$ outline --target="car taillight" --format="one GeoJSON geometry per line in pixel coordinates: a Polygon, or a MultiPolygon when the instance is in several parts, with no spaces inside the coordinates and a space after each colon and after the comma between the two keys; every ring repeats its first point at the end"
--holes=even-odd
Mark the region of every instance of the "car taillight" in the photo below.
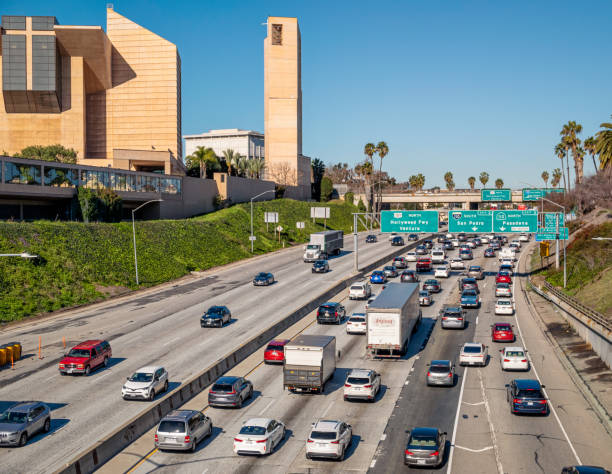
{"type": "Polygon", "coordinates": [[[526,363],[527,361],[527,359],[522,359],[521,361],[522,363],[526,363]]]}
{"type": "Polygon", "coordinates": [[[338,312],[336,310],[334,314],[336,316],[338,316],[338,312]]]}
{"type": "Polygon", "coordinates": [[[414,455],[411,451],[407,450],[405,452],[406,455],[412,456],[414,455]]]}
{"type": "Polygon", "coordinates": [[[445,315],[444,317],[443,315],[442,320],[447,320],[448,319],[445,315]]]}
{"type": "Polygon", "coordinates": [[[310,439],[309,440],[308,438],[307,443],[313,443],[314,441],[310,439]]]}
{"type": "Polygon", "coordinates": [[[234,441],[237,442],[242,442],[243,440],[239,438],[234,438],[234,441]]]}
{"type": "Polygon", "coordinates": [[[334,440],[336,441],[331,441],[331,444],[339,444],[339,440],[334,440]]]}
{"type": "Polygon", "coordinates": [[[546,404],[546,400],[538,400],[537,403],[544,404],[546,404]]]}
{"type": "Polygon", "coordinates": [[[346,384],[345,382],[344,387],[352,387],[352,385],[347,383],[346,384]]]}
{"type": "Polygon", "coordinates": [[[59,366],[60,368],[64,368],[66,366],[62,363],[60,363],[59,366]]]}
{"type": "Polygon", "coordinates": [[[188,434],[186,437],[185,435],[184,441],[185,443],[189,443],[190,441],[190,437],[188,434]]]}
{"type": "Polygon", "coordinates": [[[158,442],[158,436],[159,435],[155,434],[154,439],[155,442],[158,442]]]}
{"type": "Polygon", "coordinates": [[[519,403],[521,402],[520,399],[515,399],[517,398],[513,399],[513,403],[519,403]]]}
{"type": "Polygon", "coordinates": [[[227,392],[229,393],[227,394],[234,395],[238,392],[235,390],[230,391],[232,392],[227,392]]]}
{"type": "Polygon", "coordinates": [[[366,384],[368,385],[364,385],[364,388],[372,388],[372,385],[370,384],[366,384]]]}
{"type": "Polygon", "coordinates": [[[264,440],[256,440],[256,443],[264,443],[268,440],[266,439],[262,439],[264,440]]]}
{"type": "Polygon", "coordinates": [[[431,376],[431,374],[428,370],[427,375],[427,376],[431,376]]]}
{"type": "Polygon", "coordinates": [[[452,372],[448,374],[448,377],[450,378],[454,377],[453,376],[452,372]]]}
{"type": "Polygon", "coordinates": [[[439,451],[434,451],[434,452],[429,455],[431,456],[437,456],[439,455],[439,451]]]}
{"type": "Polygon", "coordinates": [[[504,359],[504,362],[510,362],[510,360],[508,359],[504,359]]]}
{"type": "Polygon", "coordinates": [[[462,317],[458,317],[457,320],[463,320],[463,318],[462,317]]]}

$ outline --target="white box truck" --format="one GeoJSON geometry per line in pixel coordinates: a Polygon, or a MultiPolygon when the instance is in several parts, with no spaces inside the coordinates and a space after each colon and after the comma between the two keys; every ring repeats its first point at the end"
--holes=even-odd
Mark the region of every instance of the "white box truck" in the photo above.
{"type": "Polygon", "coordinates": [[[326,231],[310,234],[310,241],[304,248],[304,262],[313,262],[322,259],[326,259],[329,255],[338,254],[343,247],[343,231],[333,230],[335,231],[326,231]]]}
{"type": "Polygon", "coordinates": [[[500,250],[498,258],[499,260],[500,261],[507,258],[508,259],[512,259],[510,260],[516,261],[516,254],[514,250],[508,247],[505,247],[500,250]]]}
{"type": "Polygon", "coordinates": [[[373,357],[400,357],[406,353],[412,333],[416,332],[421,320],[421,310],[419,304],[419,283],[388,283],[384,289],[367,308],[367,348],[373,357]]]}
{"type": "Polygon", "coordinates": [[[283,383],[285,388],[295,392],[310,392],[323,393],[327,381],[333,376],[336,366],[336,340],[334,336],[314,335],[300,335],[285,345],[284,349],[285,361],[283,371],[283,383]]]}
{"type": "Polygon", "coordinates": [[[444,249],[440,248],[436,248],[432,250],[431,255],[432,263],[436,264],[443,263],[445,262],[446,256],[444,249]]]}

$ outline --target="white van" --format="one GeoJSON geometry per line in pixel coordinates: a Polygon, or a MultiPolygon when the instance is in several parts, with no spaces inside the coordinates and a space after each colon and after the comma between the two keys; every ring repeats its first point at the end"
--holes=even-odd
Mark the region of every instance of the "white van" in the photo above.
{"type": "Polygon", "coordinates": [[[446,258],[445,251],[442,249],[436,249],[432,250],[431,255],[432,263],[444,263],[446,258]]]}

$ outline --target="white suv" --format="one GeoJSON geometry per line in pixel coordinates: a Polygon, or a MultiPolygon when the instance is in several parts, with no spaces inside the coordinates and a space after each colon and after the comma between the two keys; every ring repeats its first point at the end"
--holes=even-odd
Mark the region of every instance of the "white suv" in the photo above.
{"type": "Polygon", "coordinates": [[[369,283],[364,281],[360,281],[362,282],[357,282],[353,284],[350,288],[349,293],[349,299],[368,299],[371,295],[371,287],[369,283]]]}
{"type": "Polygon", "coordinates": [[[306,445],[306,459],[319,458],[333,458],[342,461],[352,441],[352,427],[347,423],[335,420],[320,420],[312,424],[312,429],[308,437],[306,445]]]}
{"type": "Polygon", "coordinates": [[[431,255],[432,263],[444,263],[446,256],[444,250],[436,249],[432,251],[431,255]]]}
{"type": "Polygon", "coordinates": [[[526,242],[530,241],[529,240],[529,234],[525,233],[521,233],[519,237],[519,241],[526,242]]]}
{"type": "Polygon", "coordinates": [[[122,386],[122,397],[125,399],[142,399],[152,401],[158,393],[166,392],[168,388],[168,373],[165,368],[157,366],[147,366],[139,369],[128,378],[126,383],[122,386]]]}
{"type": "Polygon", "coordinates": [[[500,350],[501,355],[500,360],[502,370],[520,370],[529,371],[529,364],[526,353],[527,351],[520,347],[506,347],[500,350]]]}
{"type": "Polygon", "coordinates": [[[364,399],[374,403],[381,386],[381,378],[380,374],[373,370],[365,369],[353,369],[349,374],[344,385],[344,400],[355,399],[364,399]]]}
{"type": "Polygon", "coordinates": [[[366,313],[352,313],[348,320],[346,324],[346,334],[366,334],[367,330],[366,317],[366,313]]]}

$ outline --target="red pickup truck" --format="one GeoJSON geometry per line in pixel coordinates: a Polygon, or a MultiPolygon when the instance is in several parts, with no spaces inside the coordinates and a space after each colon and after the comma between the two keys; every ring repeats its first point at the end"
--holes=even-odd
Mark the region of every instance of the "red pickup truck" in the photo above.
{"type": "Polygon", "coordinates": [[[416,271],[419,272],[431,271],[432,269],[432,262],[431,258],[428,257],[418,258],[416,265],[416,271]]]}

